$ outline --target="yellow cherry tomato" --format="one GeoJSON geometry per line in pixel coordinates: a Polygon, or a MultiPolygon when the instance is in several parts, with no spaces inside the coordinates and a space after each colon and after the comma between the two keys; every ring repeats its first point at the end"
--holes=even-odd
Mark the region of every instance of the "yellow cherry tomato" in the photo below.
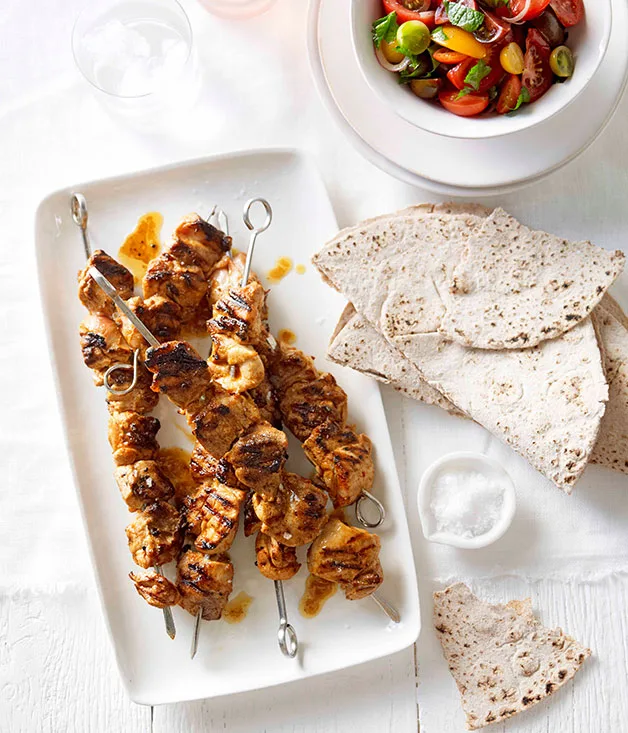
{"type": "Polygon", "coordinates": [[[479,43],[472,34],[458,27],[450,25],[443,25],[432,31],[432,40],[436,43],[449,49],[477,59],[484,59],[487,55],[487,50],[484,44],[479,43]]]}
{"type": "Polygon", "coordinates": [[[516,42],[511,42],[504,47],[500,53],[500,62],[502,67],[508,74],[515,75],[519,75],[523,73],[524,69],[524,55],[520,46],[516,42]]]}
{"type": "Polygon", "coordinates": [[[397,64],[401,62],[405,57],[403,53],[397,51],[397,42],[395,41],[387,42],[382,40],[380,47],[383,55],[388,62],[392,64],[397,64]]]}

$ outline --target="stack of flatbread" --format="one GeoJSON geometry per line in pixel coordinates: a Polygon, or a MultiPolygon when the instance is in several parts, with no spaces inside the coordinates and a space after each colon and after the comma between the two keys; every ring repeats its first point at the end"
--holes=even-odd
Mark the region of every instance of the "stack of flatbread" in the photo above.
{"type": "Polygon", "coordinates": [[[502,210],[452,204],[423,205],[370,220],[341,232],[312,259],[326,281],[350,301],[331,339],[329,359],[376,377],[412,397],[474,420],[512,447],[558,487],[569,493],[590,461],[628,473],[628,333],[626,316],[606,292],[623,269],[625,258],[620,251],[607,251],[586,241],[572,242],[526,227],[502,210]]]}
{"type": "Polygon", "coordinates": [[[530,599],[493,605],[480,601],[465,584],[459,583],[434,594],[434,625],[440,641],[446,661],[460,691],[468,729],[473,730],[505,720],[533,706],[546,698],[572,679],[592,652],[558,629],[553,630],[542,626],[533,614],[530,599]]]}

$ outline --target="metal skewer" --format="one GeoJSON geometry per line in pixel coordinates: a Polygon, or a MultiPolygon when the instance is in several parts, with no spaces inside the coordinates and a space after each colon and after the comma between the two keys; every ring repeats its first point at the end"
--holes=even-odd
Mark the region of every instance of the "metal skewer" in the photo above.
{"type": "MultiPolygon", "coordinates": [[[[139,350],[135,350],[132,365],[121,363],[112,365],[104,374],[104,383],[107,390],[115,395],[123,395],[128,393],[135,387],[138,376],[138,370],[139,350]],[[130,387],[118,391],[109,383],[109,378],[114,371],[133,369],[133,376],[130,387]]],[[[97,284],[131,322],[151,346],[159,346],[159,342],[127,305],[110,282],[93,266],[87,271],[97,284]]],[[[72,195],[71,205],[73,220],[81,230],[86,257],[88,261],[92,253],[87,229],[88,219],[88,213],[86,199],[82,194],[78,193],[72,195]]],[[[174,639],[176,635],[176,628],[170,606],[162,609],[167,633],[170,638],[174,639]]],[[[163,575],[161,567],[156,565],[154,569],[159,575],[163,575]]]]}

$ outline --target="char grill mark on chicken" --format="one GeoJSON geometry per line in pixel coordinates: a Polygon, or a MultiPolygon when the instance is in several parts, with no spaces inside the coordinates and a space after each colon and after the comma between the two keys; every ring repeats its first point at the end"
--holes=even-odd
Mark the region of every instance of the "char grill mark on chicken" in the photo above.
{"type": "Polygon", "coordinates": [[[163,565],[175,560],[181,547],[182,538],[181,525],[181,519],[178,511],[170,504],[165,501],[158,500],[143,507],[142,511],[136,513],[136,517],[126,528],[126,532],[130,550],[136,564],[143,568],[163,565]]]}
{"type": "Polygon", "coordinates": [[[265,577],[272,580],[288,580],[298,573],[301,566],[297,559],[295,548],[283,545],[273,538],[260,531],[257,535],[255,543],[256,559],[256,564],[261,574],[265,577]]]}
{"type": "Polygon", "coordinates": [[[200,266],[207,279],[223,255],[231,249],[232,239],[196,214],[189,214],[181,220],[174,233],[174,240],[170,247],[171,254],[183,264],[200,266]]]}
{"type": "Polygon", "coordinates": [[[274,500],[266,500],[258,493],[253,494],[253,505],[256,515],[262,522],[261,531],[285,545],[294,547],[307,544],[316,538],[328,518],[325,509],[328,499],[327,494],[307,479],[293,473],[283,471],[281,485],[274,500]]]}
{"type": "Polygon", "coordinates": [[[109,416],[108,435],[113,454],[114,461],[117,466],[122,466],[132,464],[140,460],[150,460],[154,459],[159,448],[156,436],[160,428],[160,421],[154,417],[133,412],[125,412],[119,413],[115,412],[109,416]]]}
{"type": "Polygon", "coordinates": [[[101,386],[103,382],[103,373],[112,365],[118,363],[128,363],[132,358],[132,350],[124,338],[115,322],[109,317],[98,315],[90,315],[82,321],[79,328],[80,344],[84,362],[93,372],[94,380],[97,386],[101,386]]]}
{"type": "Polygon", "coordinates": [[[240,438],[225,456],[225,460],[232,465],[237,479],[245,486],[251,489],[264,498],[273,499],[276,495],[282,479],[280,472],[288,456],[287,450],[288,444],[286,434],[265,422],[257,422],[244,434],[240,438]]]}
{"type": "Polygon", "coordinates": [[[90,267],[95,267],[116,289],[121,298],[125,300],[133,296],[134,281],[132,273],[103,250],[96,250],[90,257],[84,268],[78,274],[79,290],[79,298],[81,302],[92,315],[97,315],[112,319],[116,309],[115,305],[111,300],[101,289],[89,274],[90,267]]]}
{"type": "Polygon", "coordinates": [[[246,490],[222,483],[216,478],[201,485],[196,493],[187,503],[185,514],[185,520],[188,531],[195,536],[194,545],[198,550],[209,553],[218,553],[227,551],[231,545],[238,527],[240,511],[246,496],[246,490]]]}
{"type": "Polygon", "coordinates": [[[243,508],[243,525],[245,537],[249,537],[258,532],[261,528],[261,522],[255,512],[253,505],[254,492],[249,492],[245,500],[243,508]]]}
{"type": "Polygon", "coordinates": [[[160,500],[167,501],[174,496],[174,487],[168,478],[162,473],[157,462],[153,460],[139,460],[132,464],[120,466],[115,470],[115,478],[122,496],[130,511],[135,512],[140,511],[147,504],[160,500]]]}
{"type": "Polygon", "coordinates": [[[203,620],[216,620],[220,618],[232,590],[232,584],[234,573],[234,568],[227,555],[209,555],[193,549],[190,545],[185,545],[177,563],[177,588],[180,594],[180,605],[192,615],[196,615],[200,606],[203,620]]]}
{"type": "Polygon", "coordinates": [[[304,451],[309,460],[316,466],[318,475],[327,489],[335,507],[343,507],[354,503],[364,490],[371,490],[374,479],[374,467],[372,455],[372,443],[365,434],[357,434],[350,428],[331,421],[323,424],[314,429],[309,437],[303,444],[304,451]]]}
{"type": "Polygon", "coordinates": [[[307,556],[308,569],[311,574],[339,584],[348,600],[356,600],[372,594],[383,581],[383,573],[379,558],[381,544],[378,536],[364,530],[349,526],[336,518],[331,518],[309,548],[307,556]]]}
{"type": "Polygon", "coordinates": [[[178,605],[180,598],[179,592],[174,584],[156,571],[151,569],[142,571],[129,573],[129,577],[133,582],[138,594],[150,605],[161,609],[172,606],[178,605]]]}
{"type": "Polygon", "coordinates": [[[153,376],[153,388],[157,391],[166,395],[180,410],[185,411],[193,403],[197,403],[207,390],[211,389],[211,381],[206,363],[190,345],[181,341],[173,341],[162,344],[158,347],[148,349],[145,364],[153,376]]]}
{"type": "MultiPolygon", "coordinates": [[[[180,332],[181,309],[175,302],[159,295],[155,295],[144,300],[137,296],[128,299],[126,304],[148,329],[158,341],[163,342],[176,339],[180,332]]],[[[122,334],[132,349],[140,349],[143,353],[148,345],[144,338],[123,313],[118,313],[115,317],[120,327],[122,334]]]]}

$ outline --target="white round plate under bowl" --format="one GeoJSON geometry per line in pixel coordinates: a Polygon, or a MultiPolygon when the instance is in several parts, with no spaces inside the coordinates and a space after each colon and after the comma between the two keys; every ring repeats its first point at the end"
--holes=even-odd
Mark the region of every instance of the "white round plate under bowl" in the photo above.
{"type": "Polygon", "coordinates": [[[628,64],[628,48],[622,30],[628,26],[628,8],[624,2],[613,3],[614,20],[609,47],[599,73],[605,84],[592,83],[566,110],[532,129],[488,140],[463,140],[442,137],[419,129],[402,119],[383,104],[366,83],[356,61],[350,38],[350,0],[310,0],[308,44],[311,65],[317,87],[327,107],[349,139],[365,157],[386,172],[408,183],[449,196],[484,196],[511,191],[543,178],[573,159],[591,144],[610,119],[625,87],[628,64]]]}
{"type": "Polygon", "coordinates": [[[450,113],[438,104],[417,99],[408,86],[399,84],[397,75],[385,70],[378,61],[374,51],[371,29],[372,23],[382,15],[382,0],[351,0],[352,40],[357,61],[367,83],[380,99],[405,120],[419,128],[443,136],[470,139],[483,139],[511,134],[524,129],[530,129],[565,109],[578,97],[596,76],[608,48],[612,22],[612,0],[584,0],[586,11],[586,19],[569,31],[568,45],[576,57],[576,67],[572,78],[562,84],[555,84],[543,97],[533,104],[526,105],[515,115],[501,115],[493,114],[463,119],[450,113]]]}
{"type": "Polygon", "coordinates": [[[516,510],[516,496],[513,481],[500,463],[480,453],[468,452],[456,452],[441,457],[428,467],[421,478],[418,494],[418,510],[424,536],[430,541],[465,549],[480,549],[488,546],[502,537],[511,525],[516,510]],[[500,517],[489,531],[474,537],[467,537],[451,533],[438,529],[436,520],[431,509],[431,502],[433,486],[440,476],[447,470],[454,470],[478,473],[503,486],[503,500],[500,517]]]}

